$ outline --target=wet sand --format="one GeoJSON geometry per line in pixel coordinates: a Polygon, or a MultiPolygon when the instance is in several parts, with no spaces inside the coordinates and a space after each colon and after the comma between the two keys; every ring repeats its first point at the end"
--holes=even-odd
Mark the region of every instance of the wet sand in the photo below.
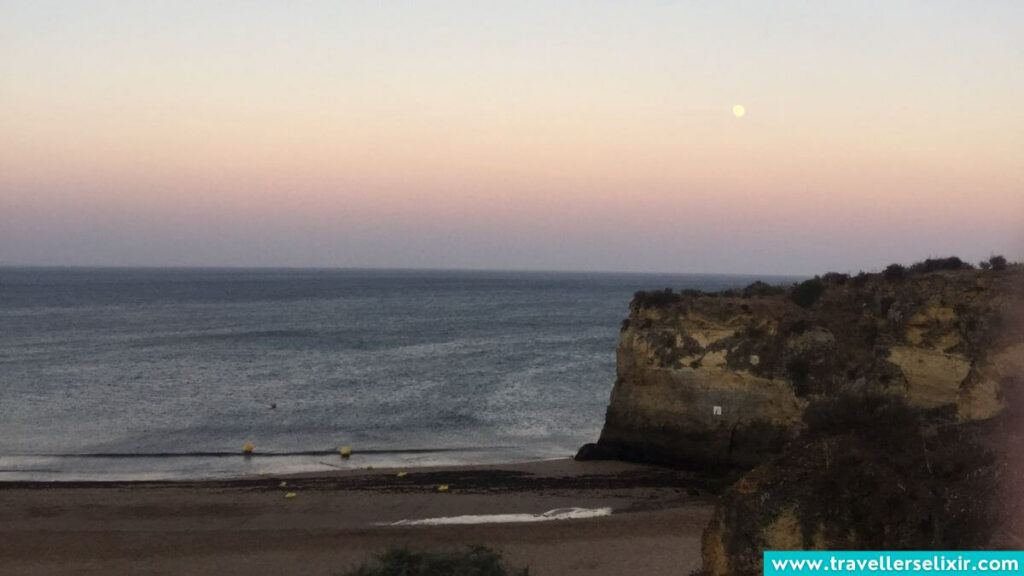
{"type": "Polygon", "coordinates": [[[0,574],[49,575],[65,574],[340,575],[390,546],[432,549],[481,544],[501,550],[513,565],[528,566],[535,575],[608,574],[688,574],[700,566],[700,535],[711,514],[714,500],[703,491],[701,480],[685,472],[622,463],[560,460],[512,465],[412,469],[402,478],[393,470],[352,471],[284,477],[270,476],[221,481],[74,483],[0,483],[0,574]],[[396,521],[468,515],[533,514],[569,507],[613,509],[611,516],[534,523],[439,526],[389,526],[396,521]],[[450,486],[447,492],[436,491],[441,484],[450,486]]]}

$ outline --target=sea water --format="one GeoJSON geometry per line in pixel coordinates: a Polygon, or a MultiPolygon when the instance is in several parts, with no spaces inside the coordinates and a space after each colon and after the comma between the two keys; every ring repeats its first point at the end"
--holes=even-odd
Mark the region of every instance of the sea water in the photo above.
{"type": "Polygon", "coordinates": [[[504,272],[338,270],[96,269],[0,268],[0,480],[85,480],[204,478],[364,467],[491,463],[571,456],[579,445],[597,439],[614,378],[616,342],[632,294],[639,289],[740,287],[758,278],[749,276],[504,272]],[[337,450],[342,444],[353,448],[353,457],[342,460],[337,450]],[[253,456],[241,455],[247,441],[255,445],[253,456]]]}

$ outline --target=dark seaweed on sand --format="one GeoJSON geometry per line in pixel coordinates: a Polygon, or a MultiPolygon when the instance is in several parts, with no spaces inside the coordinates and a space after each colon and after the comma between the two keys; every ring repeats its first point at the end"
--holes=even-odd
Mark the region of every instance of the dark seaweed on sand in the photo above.
{"type": "Polygon", "coordinates": [[[528,569],[511,569],[504,564],[500,552],[481,546],[471,546],[464,550],[429,552],[414,551],[406,548],[392,548],[379,555],[373,563],[365,564],[353,571],[347,573],[343,576],[528,576],[528,569]]]}

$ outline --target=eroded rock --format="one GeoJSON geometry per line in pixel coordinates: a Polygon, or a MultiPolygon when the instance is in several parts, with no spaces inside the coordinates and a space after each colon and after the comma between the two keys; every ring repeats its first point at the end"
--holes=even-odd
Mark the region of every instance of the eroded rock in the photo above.
{"type": "Polygon", "coordinates": [[[896,282],[879,273],[850,279],[827,275],[817,300],[797,306],[786,291],[762,289],[728,295],[655,293],[635,298],[617,350],[617,376],[598,446],[626,458],[689,465],[721,465],[748,468],[778,455],[787,442],[801,434],[803,412],[813,399],[838,394],[884,394],[902,397],[914,408],[955,414],[959,423],[992,418],[1001,412],[1004,380],[1022,372],[1023,354],[1019,326],[1024,323],[1024,268],[1014,265],[998,273],[975,270],[946,270],[908,275],[896,282]]]}

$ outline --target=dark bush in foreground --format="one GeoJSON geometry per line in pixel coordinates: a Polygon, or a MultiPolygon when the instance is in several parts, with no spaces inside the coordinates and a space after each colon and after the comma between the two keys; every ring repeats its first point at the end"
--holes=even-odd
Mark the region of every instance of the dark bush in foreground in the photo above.
{"type": "Polygon", "coordinates": [[[804,308],[808,308],[825,292],[825,285],[820,278],[816,277],[795,285],[791,293],[791,298],[794,303],[804,308]]]}
{"type": "Polygon", "coordinates": [[[507,568],[502,561],[500,553],[485,547],[474,546],[462,551],[426,552],[413,551],[403,548],[390,549],[382,554],[371,564],[364,565],[353,571],[346,573],[345,576],[508,576],[517,575],[528,576],[528,569],[515,570],[507,568]]]}
{"type": "Polygon", "coordinates": [[[1007,265],[1007,261],[1005,257],[1000,255],[995,255],[997,256],[992,256],[989,260],[989,264],[993,270],[999,271],[1005,269],[1007,265]]]}

